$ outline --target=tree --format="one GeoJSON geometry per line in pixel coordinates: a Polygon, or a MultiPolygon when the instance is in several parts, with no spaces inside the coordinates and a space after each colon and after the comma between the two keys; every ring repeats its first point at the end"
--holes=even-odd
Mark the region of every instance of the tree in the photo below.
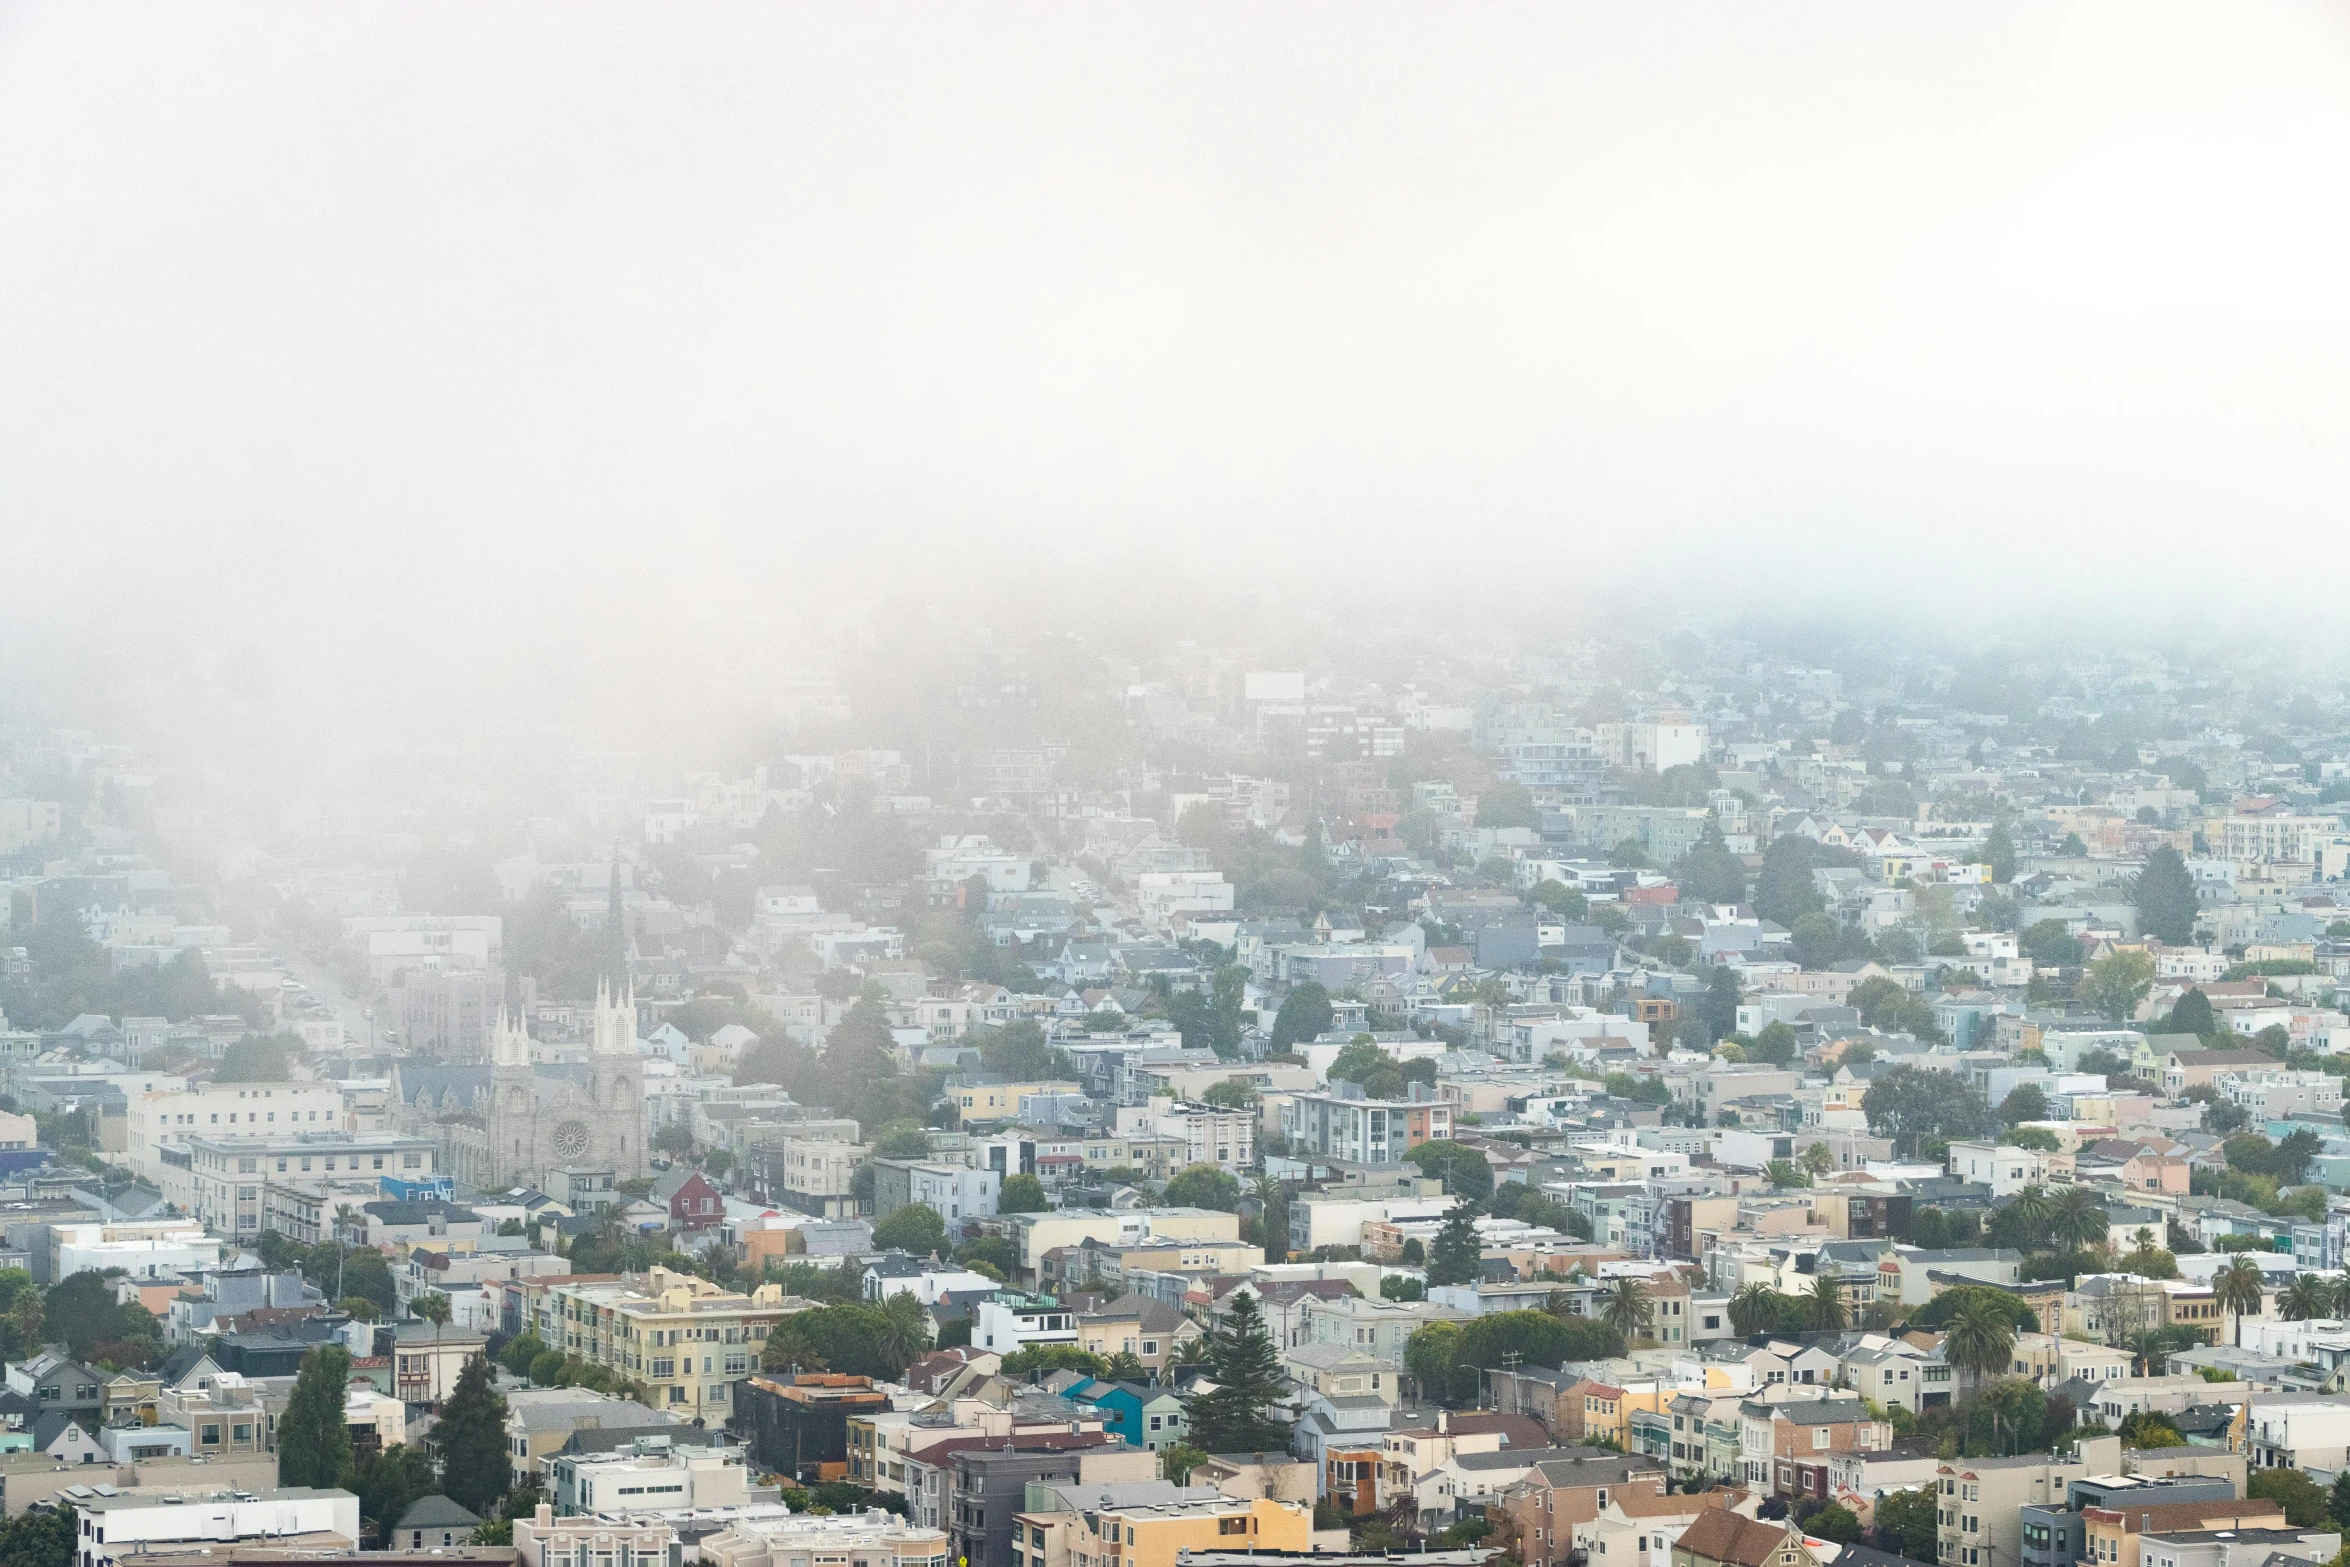
{"type": "Polygon", "coordinates": [[[2283,1506],[2287,1524],[2296,1528],[2316,1528],[2328,1521],[2330,1514],[2330,1495],[2307,1474],[2299,1469],[2281,1467],[2257,1469],[2246,1484],[2247,1498],[2276,1501],[2283,1506]]]}
{"type": "Polygon", "coordinates": [[[1682,892],[1693,901],[1715,904],[1736,904],[1746,901],[1745,867],[1728,848],[1717,819],[1709,812],[1699,839],[1681,863],[1678,874],[1682,892]]]}
{"type": "Polygon", "coordinates": [[[478,1515],[488,1516],[494,1503],[510,1488],[510,1465],[504,1428],[508,1412],[506,1402],[492,1386],[487,1359],[477,1356],[468,1360],[444,1406],[434,1436],[442,1457],[442,1490],[445,1495],[478,1515]]]}
{"type": "Polygon", "coordinates": [[[372,1522],[378,1541],[389,1545],[386,1535],[392,1525],[418,1500],[439,1490],[439,1479],[431,1457],[421,1448],[397,1444],[377,1452],[371,1452],[356,1463],[351,1489],[358,1494],[363,1522],[372,1522]]]}
{"type": "Polygon", "coordinates": [[[2091,963],[2081,983],[2080,996],[2105,1016],[2118,1020],[2129,1019],[2149,992],[2155,976],[2153,959],[2143,951],[2116,949],[2091,963]]]}
{"type": "Polygon", "coordinates": [[[2189,943],[2200,906],[2194,881],[2182,857],[2174,847],[2162,846],[2151,852],[2134,885],[2132,900],[2137,910],[2140,933],[2174,946],[2189,943]]]}
{"type": "Polygon", "coordinates": [[[352,1476],[353,1458],[345,1412],[345,1388],[350,1375],[351,1357],[339,1344],[316,1345],[304,1354],[294,1388],[278,1421],[279,1485],[288,1487],[347,1488],[352,1476]]]}
{"type": "Polygon", "coordinates": [[[1999,1111],[2000,1119],[2006,1126],[2013,1127],[2027,1121],[2042,1121],[2050,1118],[2050,1107],[2044,1091],[2037,1084],[2025,1083],[2016,1088],[2002,1101],[1999,1111]]]}
{"type": "Polygon", "coordinates": [[[1930,1487],[1894,1492],[1879,1499],[1875,1511],[1875,1524],[1882,1546],[1915,1560],[1931,1562],[1936,1559],[1938,1532],[1938,1499],[1934,1488],[1930,1487]]]}
{"type": "Polygon", "coordinates": [[[1426,1272],[1431,1286],[1475,1283],[1481,1274],[1481,1245],[1473,1224],[1477,1211],[1473,1203],[1461,1202],[1448,1211],[1430,1249],[1426,1272]]]}
{"type": "Polygon", "coordinates": [[[451,1305],[446,1295],[433,1291],[418,1296],[410,1303],[412,1316],[441,1325],[446,1324],[451,1314],[451,1305]]]}
{"type": "Polygon", "coordinates": [[[1426,1175],[1443,1179],[1446,1190],[1471,1202],[1483,1201],[1494,1191],[1494,1179],[1491,1167],[1483,1154],[1474,1149],[1447,1139],[1432,1139],[1406,1151],[1404,1158],[1418,1166],[1426,1175]]]}
{"type": "Polygon", "coordinates": [[[2213,1278],[2214,1303],[2234,1320],[2234,1341],[2241,1346],[2241,1322],[2244,1315],[2259,1313],[2263,1298],[2263,1275],[2258,1265],[2245,1256],[2239,1255],[2213,1278]]]}
{"type": "Polygon", "coordinates": [[[1848,1313],[1839,1281],[1832,1275],[1823,1273],[1816,1276],[1804,1302],[1805,1312],[1810,1325],[1817,1331],[1826,1332],[1840,1331],[1847,1325],[1848,1313]]]}
{"type": "Polygon", "coordinates": [[[1823,970],[1836,960],[1842,944],[1842,931],[1834,917],[1820,912],[1809,912],[1800,916],[1790,928],[1794,959],[1806,970],[1823,970]]]}
{"type": "Polygon", "coordinates": [[[1322,985],[1309,981],[1293,988],[1277,1010],[1271,1037],[1271,1050],[1278,1052],[1297,1042],[1314,1040],[1329,1030],[1333,1016],[1328,992],[1322,985]]]}
{"type": "Polygon", "coordinates": [[[2320,1319],[2330,1315],[2334,1304],[2334,1291],[2329,1282],[2311,1275],[2296,1273],[2292,1281],[2277,1293],[2278,1314],[2282,1320],[2293,1321],[2320,1319]]]}
{"type": "Polygon", "coordinates": [[[534,1333],[525,1332],[508,1340],[499,1352],[499,1360],[515,1377],[528,1379],[532,1363],[539,1354],[546,1352],[548,1345],[534,1333]]]}
{"type": "Polygon", "coordinates": [[[1855,1544],[1861,1539],[1862,1527],[1856,1515],[1841,1504],[1832,1502],[1813,1513],[1803,1526],[1806,1534],[1844,1544],[1855,1544]]]}
{"type": "Polygon", "coordinates": [[[1033,1175],[1017,1174],[1006,1177],[998,1197],[998,1212],[1004,1214],[1047,1211],[1050,1206],[1039,1180],[1033,1175]]]}
{"type": "Polygon", "coordinates": [[[1788,1160],[1775,1159],[1768,1162],[1763,1173],[1775,1190],[1784,1190],[1807,1187],[1811,1184],[1808,1173],[1788,1160]]]}
{"type": "Polygon", "coordinates": [[[1873,1133],[1893,1138],[1900,1149],[1913,1157],[1926,1137],[1955,1138],[1978,1136],[1988,1131],[1991,1115],[1983,1098],[1955,1074],[1903,1065],[1875,1079],[1864,1096],[1863,1110],[1873,1133]]]}
{"type": "Polygon", "coordinates": [[[1783,1021],[1774,1021],[1763,1028],[1747,1049],[1748,1058],[1753,1061],[1783,1066],[1792,1063],[1798,1051],[1798,1039],[1792,1027],[1783,1021]]]}
{"type": "Polygon", "coordinates": [[[1186,1484],[1192,1471],[1212,1456],[1204,1450],[1187,1442],[1179,1442],[1161,1451],[1162,1477],[1178,1485],[1186,1484]]]}
{"type": "Polygon", "coordinates": [[[1705,992],[1697,1004],[1705,1029],[1707,1046],[1736,1032],[1737,1012],[1741,997],[1736,973],[1726,965],[1716,965],[1709,971],[1705,992]]]}
{"type": "Polygon", "coordinates": [[[1072,1345],[1043,1344],[1028,1347],[1005,1357],[1003,1368],[1006,1374],[1016,1377],[1043,1375],[1062,1370],[1076,1370],[1098,1378],[1106,1373],[1109,1364],[1103,1357],[1072,1345]]]}
{"type": "Polygon", "coordinates": [[[911,1203],[895,1210],[875,1224],[872,1232],[873,1244],[878,1248],[902,1250],[916,1257],[926,1257],[942,1251],[946,1238],[946,1223],[934,1207],[924,1203],[911,1203]]]}
{"type": "Polygon", "coordinates": [[[2337,1474],[2330,1495],[2329,1515],[2336,1526],[2350,1524],[2350,1469],[2345,1469],[2337,1474]]]}
{"type": "Polygon", "coordinates": [[[1410,1335],[1406,1345],[1405,1368],[1419,1383],[1423,1397],[1442,1400],[1451,1397],[1455,1368],[1459,1365],[1463,1329],[1458,1322],[1438,1321],[1425,1324],[1410,1335]]]}
{"type": "Polygon", "coordinates": [[[2208,999],[2199,988],[2191,988],[2179,997],[2168,1017],[2165,1031],[2207,1037],[2218,1031],[2217,1021],[2208,999]]]}
{"type": "Polygon", "coordinates": [[[1834,1168],[1835,1159],[1825,1142],[1814,1141],[1805,1147],[1799,1161],[1804,1171],[1815,1179],[1825,1176],[1834,1168]]]}
{"type": "Polygon", "coordinates": [[[1235,1110],[1246,1110],[1255,1106],[1259,1099],[1258,1090],[1246,1078],[1235,1076],[1212,1085],[1201,1094],[1202,1102],[1212,1107],[1235,1110]]]}
{"type": "Polygon", "coordinates": [[[1236,1176],[1212,1164],[1203,1163],[1187,1167],[1167,1182],[1162,1198],[1169,1206],[1188,1206],[1224,1212],[1237,1212],[1242,1186],[1236,1176]]]}
{"type": "Polygon", "coordinates": [[[1254,1292],[1245,1288],[1234,1293],[1221,1322],[1210,1336],[1212,1390],[1185,1400],[1191,1440],[1208,1452],[1259,1452],[1286,1448],[1290,1440],[1290,1423],[1279,1411],[1288,1393],[1287,1380],[1254,1292]]]}
{"type": "Polygon", "coordinates": [[[1768,1286],[1757,1282],[1741,1286],[1730,1298],[1728,1309],[1733,1329],[1740,1337],[1750,1337],[1768,1330],[1779,1320],[1779,1295],[1768,1286]]]}
{"type": "MultiPolygon", "coordinates": [[[[280,1035],[248,1035],[226,1048],[212,1080],[216,1083],[283,1082],[288,1080],[288,1037],[280,1035]]],[[[299,1039],[290,1041],[299,1054],[299,1039]]]]}
{"type": "Polygon", "coordinates": [[[2016,853],[2013,840],[2005,821],[1995,823],[1985,842],[1983,862],[1989,866],[1993,884],[2004,886],[2013,882],[2016,868],[2016,853]]]}
{"type": "MultiPolygon", "coordinates": [[[[546,1348],[533,1357],[529,1367],[529,1380],[538,1387],[550,1387],[559,1385],[565,1366],[565,1359],[560,1350],[546,1348]]],[[[768,1343],[771,1352],[780,1334],[780,1329],[775,1333],[771,1333],[768,1343]]]]}
{"type": "Polygon", "coordinates": [[[1754,905],[1759,915],[1793,931],[1798,920],[1821,909],[1822,900],[1813,880],[1815,844],[1799,834],[1790,834],[1774,839],[1767,848],[1754,890],[1754,905]]]}
{"type": "Polygon", "coordinates": [[[2013,1146],[2043,1152],[2059,1152],[2062,1145],[2055,1133],[2041,1126],[2023,1126],[2010,1130],[2004,1141],[2013,1146]]]}
{"type": "Polygon", "coordinates": [[[1654,1304],[1644,1283],[1635,1277],[1619,1278],[1606,1297],[1601,1313],[1601,1319],[1628,1341],[1646,1338],[1653,1324],[1654,1304]]]}
{"type": "Polygon", "coordinates": [[[2079,1250],[2106,1239],[2111,1228],[2108,1213],[2102,1201],[2086,1186],[2069,1185],[2055,1198],[2049,1220],[2052,1240],[2062,1249],[2079,1250]]]}
{"type": "Polygon", "coordinates": [[[1944,1353],[1953,1365],[1976,1380],[2005,1373],[2011,1365],[2016,1326],[2007,1312],[1977,1297],[1964,1303],[1951,1321],[1944,1340],[1944,1353]]]}
{"type": "Polygon", "coordinates": [[[72,1507],[38,1502],[0,1526],[0,1561],[11,1567],[70,1567],[75,1559],[77,1513],[72,1507]]]}

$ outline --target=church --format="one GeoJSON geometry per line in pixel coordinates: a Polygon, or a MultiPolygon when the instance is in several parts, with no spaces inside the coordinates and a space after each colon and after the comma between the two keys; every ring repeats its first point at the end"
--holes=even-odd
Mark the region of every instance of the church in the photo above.
{"type": "Polygon", "coordinates": [[[396,1112],[405,1131],[435,1138],[442,1145],[443,1167],[456,1181],[482,1191],[549,1186],[548,1172],[558,1169],[609,1171],[621,1182],[643,1177],[646,1169],[646,1114],[633,985],[617,994],[599,982],[594,1006],[591,1050],[586,1064],[538,1064],[522,1017],[502,1007],[493,1032],[489,1064],[455,1066],[410,1057],[395,1063],[396,1112]]]}

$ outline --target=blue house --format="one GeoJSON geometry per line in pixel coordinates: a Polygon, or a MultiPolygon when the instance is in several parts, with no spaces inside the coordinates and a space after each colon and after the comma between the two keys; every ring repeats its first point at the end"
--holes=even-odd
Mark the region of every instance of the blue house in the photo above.
{"type": "Polygon", "coordinates": [[[1063,1398],[1101,1411],[1107,1429],[1134,1447],[1155,1451],[1183,1442],[1188,1430],[1181,1400],[1171,1389],[1084,1377],[1062,1390],[1063,1398]]]}

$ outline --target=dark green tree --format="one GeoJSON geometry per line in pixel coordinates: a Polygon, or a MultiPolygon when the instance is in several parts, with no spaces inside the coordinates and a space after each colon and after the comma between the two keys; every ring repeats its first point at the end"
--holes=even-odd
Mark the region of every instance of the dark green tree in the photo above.
{"type": "Polygon", "coordinates": [[[1842,939],[1841,928],[1832,916],[1819,912],[1807,912],[1797,918],[1790,928],[1793,957],[1806,970],[1823,970],[1836,961],[1842,939]]]}
{"type": "Polygon", "coordinates": [[[248,1035],[227,1048],[213,1077],[215,1083],[283,1082],[288,1079],[287,1059],[290,1044],[295,1055],[301,1053],[300,1041],[286,1035],[248,1035]]]}
{"type": "Polygon", "coordinates": [[[2208,999],[2199,988],[2191,988],[2185,992],[2173,1006],[2165,1026],[2168,1032],[2191,1034],[2207,1038],[2217,1030],[2216,1018],[2208,999]]]}
{"type": "Polygon", "coordinates": [[[2039,1121],[2049,1119],[2050,1108],[2046,1095],[2036,1084],[2027,1083],[2017,1086],[2002,1102],[1999,1112],[2001,1122],[2012,1127],[2027,1121],[2039,1121]]]}
{"type": "Polygon", "coordinates": [[[1016,1174],[1006,1177],[998,1197],[998,1213],[1045,1212],[1050,1206],[1040,1182],[1034,1175],[1016,1174]]]}
{"type": "Polygon", "coordinates": [[[946,1237],[945,1221],[934,1208],[922,1203],[914,1203],[897,1209],[874,1225],[872,1235],[874,1246],[902,1250],[919,1258],[942,1251],[946,1237]]]}
{"type": "Polygon", "coordinates": [[[2193,878],[2177,850],[2163,845],[2150,853],[2134,887],[2133,902],[2138,912],[2140,932],[2173,945],[2183,945],[2191,939],[2199,905],[2193,878]]]}
{"type": "Polygon", "coordinates": [[[1211,1164],[1198,1164],[1186,1168],[1169,1181],[1163,1193],[1164,1201],[1171,1206],[1189,1206],[1225,1212],[1237,1212],[1242,1187],[1237,1177],[1211,1164]]]}
{"type": "Polygon", "coordinates": [[[431,1457],[421,1448],[398,1444],[367,1455],[356,1464],[350,1488],[359,1496],[363,1526],[380,1544],[388,1546],[387,1531],[413,1503],[440,1490],[440,1481],[431,1457]]]}
{"type": "Polygon", "coordinates": [[[1434,1139],[1410,1149],[1403,1156],[1407,1161],[1416,1164],[1425,1174],[1445,1180],[1447,1191],[1475,1202],[1490,1196],[1494,1189],[1494,1179],[1490,1165],[1482,1153],[1459,1143],[1444,1139],[1434,1139]]]}
{"type": "Polygon", "coordinates": [[[1792,1027],[1783,1021],[1774,1021],[1763,1028],[1747,1049],[1748,1060],[1782,1066],[1792,1063],[1798,1052],[1798,1039],[1792,1027]]]}
{"type": "Polygon", "coordinates": [[[1271,1037],[1271,1048],[1277,1052],[1285,1049],[1291,1044],[1316,1039],[1331,1027],[1332,1011],[1327,990],[1319,984],[1309,981],[1292,989],[1277,1011],[1271,1037]]]}
{"type": "Polygon", "coordinates": [[[510,1488],[510,1464],[504,1427],[508,1412],[505,1400],[493,1388],[487,1359],[477,1356],[469,1360],[445,1403],[434,1436],[442,1455],[442,1492],[477,1515],[490,1516],[493,1506],[510,1488]]]}
{"type": "Polygon", "coordinates": [[[1694,901],[1717,904],[1734,904],[1746,901],[1746,874],[1742,862],[1728,848],[1716,818],[1710,813],[1699,839],[1677,869],[1682,895],[1694,901]]]}
{"type": "Polygon", "coordinates": [[[1759,915],[1791,930],[1802,916],[1821,910],[1822,900],[1814,885],[1815,844],[1799,834],[1791,834],[1774,839],[1765,852],[1763,864],[1757,878],[1753,903],[1759,915]]]}
{"type": "Polygon", "coordinates": [[[1898,1150],[1912,1157],[1926,1137],[1959,1138],[1983,1135],[1991,1129],[1992,1113],[1982,1097],[1967,1083],[1951,1073],[1904,1065],[1874,1080],[1864,1096],[1863,1110],[1872,1132],[1895,1139],[1898,1150]]]}
{"type": "Polygon", "coordinates": [[[1475,1283],[1481,1273],[1481,1244],[1472,1223],[1478,1211],[1473,1203],[1461,1202],[1448,1212],[1428,1252],[1427,1279],[1432,1286],[1475,1283]]]}
{"type": "Polygon", "coordinates": [[[286,1487],[349,1488],[354,1462],[345,1411],[345,1390],[350,1374],[351,1356],[341,1345],[322,1345],[311,1348],[303,1357],[297,1379],[278,1424],[279,1484],[286,1487]]]}
{"type": "Polygon", "coordinates": [[[1191,1442],[1211,1453],[1285,1450],[1290,1440],[1290,1422],[1281,1417],[1279,1406],[1288,1394],[1288,1381],[1253,1291],[1243,1289],[1235,1293],[1219,1326],[1211,1336],[1210,1359],[1213,1390],[1186,1400],[1191,1442]]]}
{"type": "Polygon", "coordinates": [[[1875,1513],[1875,1527],[1881,1548],[1921,1561],[1936,1560],[1938,1532],[1938,1505],[1935,1491],[1930,1487],[1890,1493],[1878,1501],[1875,1513]]]}
{"type": "Polygon", "coordinates": [[[0,1561],[11,1567],[70,1567],[75,1560],[76,1512],[69,1506],[38,1502],[0,1526],[0,1561]]]}
{"type": "Polygon", "coordinates": [[[1998,885],[2007,885],[2013,882],[2016,866],[2016,853],[2012,837],[2005,822],[2001,821],[1995,824],[1985,842],[1984,862],[1989,866],[1993,882],[1998,885]]]}

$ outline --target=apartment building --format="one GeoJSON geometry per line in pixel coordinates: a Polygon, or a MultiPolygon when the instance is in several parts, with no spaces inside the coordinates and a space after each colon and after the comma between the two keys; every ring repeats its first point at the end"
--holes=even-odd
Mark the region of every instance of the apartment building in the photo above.
{"type": "Polygon", "coordinates": [[[298,1181],[303,1173],[422,1180],[438,1176],[439,1145],[426,1139],[384,1134],[281,1132],[271,1137],[264,1128],[261,1135],[228,1139],[199,1135],[159,1151],[160,1185],[166,1200],[216,1231],[249,1242],[264,1226],[264,1184],[288,1175],[298,1181]]]}
{"type": "Polygon", "coordinates": [[[682,1443],[669,1434],[638,1436],[628,1448],[607,1452],[558,1454],[545,1462],[548,1490],[558,1517],[599,1512],[643,1512],[742,1506],[775,1492],[756,1492],[747,1463],[748,1449],[682,1443]]]}
{"type": "Polygon", "coordinates": [[[1297,1094],[1281,1107],[1282,1131],[1293,1153],[1371,1164],[1398,1164],[1409,1149],[1427,1141],[1449,1139],[1452,1135],[1452,1106],[1443,1100],[1407,1102],[1345,1097],[1334,1093],[1297,1094]]]}
{"type": "Polygon", "coordinates": [[[1858,1397],[1812,1399],[1775,1403],[1755,1398],[1740,1405],[1741,1443],[1745,1477],[1751,1488],[1786,1495],[1795,1493],[1795,1462],[1800,1459],[1812,1459],[1831,1451],[1849,1452],[1883,1450],[1893,1440],[1891,1424],[1871,1417],[1858,1397]]]}
{"type": "Polygon", "coordinates": [[[819,1218],[854,1217],[862,1205],[852,1191],[856,1170],[870,1158],[871,1148],[860,1143],[787,1136],[754,1150],[750,1167],[765,1198],[819,1218]]]}
{"type": "MultiPolygon", "coordinates": [[[[2068,1484],[2093,1472],[2086,1463],[2043,1454],[1947,1460],[1937,1465],[1937,1558],[1942,1567],[2007,1567],[2017,1561],[2022,1542],[2020,1509],[2063,1504],[2068,1484]]],[[[2118,1467],[2118,1442],[2111,1442],[2113,1467],[2118,1467]]]]}
{"type": "Polygon", "coordinates": [[[283,1138],[299,1132],[349,1131],[341,1089],[331,1085],[295,1083],[252,1083],[127,1094],[125,1159],[150,1180],[160,1180],[159,1151],[184,1145],[199,1135],[221,1140],[283,1138]]]}
{"type": "Polygon", "coordinates": [[[728,1521],[727,1528],[699,1541],[700,1559],[711,1567],[785,1567],[817,1561],[852,1567],[948,1567],[948,1541],[943,1531],[914,1525],[898,1517],[872,1512],[826,1516],[755,1507],[728,1521]]]}
{"type": "Polygon", "coordinates": [[[1183,1147],[1181,1162],[1185,1166],[1208,1164],[1230,1172],[1246,1171],[1255,1165],[1256,1113],[1186,1105],[1156,1117],[1156,1129],[1162,1136],[1181,1140],[1183,1147]]]}
{"type": "Polygon", "coordinates": [[[1311,1550],[1311,1508],[1298,1502],[1228,1497],[1210,1487],[1178,1487],[1161,1480],[1157,1485],[1053,1488],[1058,1507],[1023,1511],[1013,1518],[1014,1536],[1026,1534],[1026,1555],[1016,1547],[1008,1567],[1063,1567],[1115,1559],[1131,1567],[1176,1567],[1179,1553],[1226,1551],[1305,1552],[1311,1550]],[[1131,1501],[1118,1494],[1142,1492],[1131,1501]]]}
{"type": "Polygon", "coordinates": [[[873,1213],[882,1217],[916,1203],[927,1205],[948,1221],[951,1233],[966,1219],[994,1215],[1003,1176],[994,1170],[935,1160],[877,1159],[873,1161],[874,1175],[873,1213]]]}
{"type": "Polygon", "coordinates": [[[708,1280],[654,1266],[643,1278],[571,1275],[509,1282],[508,1291],[518,1294],[524,1325],[553,1347],[652,1386],[660,1407],[685,1419],[701,1419],[711,1426],[724,1425],[734,1405],[734,1386],[755,1369],[764,1340],[786,1314],[781,1286],[764,1284],[747,1295],[725,1290],[708,1280]]]}
{"type": "Polygon", "coordinates": [[[1235,1214],[1189,1206],[1126,1210],[1065,1209],[1015,1215],[1007,1221],[1008,1234],[1020,1251],[1020,1268],[1033,1279],[1046,1252],[1062,1246],[1074,1247],[1089,1239],[1104,1243],[1132,1244],[1148,1239],[1238,1241],[1240,1220],[1235,1214]]]}
{"type": "MultiPolygon", "coordinates": [[[[1628,1494],[1650,1498],[1663,1496],[1668,1488],[1664,1464],[1645,1457],[1610,1453],[1598,1448],[1571,1448],[1533,1457],[1523,1477],[1506,1485],[1487,1513],[1500,1509],[1514,1528],[1525,1567],[1566,1567],[1578,1553],[1577,1529],[1592,1524],[1612,1498],[1628,1494]]],[[[1507,1452],[1472,1456],[1471,1460],[1505,1460],[1513,1456],[1507,1452]]]]}

